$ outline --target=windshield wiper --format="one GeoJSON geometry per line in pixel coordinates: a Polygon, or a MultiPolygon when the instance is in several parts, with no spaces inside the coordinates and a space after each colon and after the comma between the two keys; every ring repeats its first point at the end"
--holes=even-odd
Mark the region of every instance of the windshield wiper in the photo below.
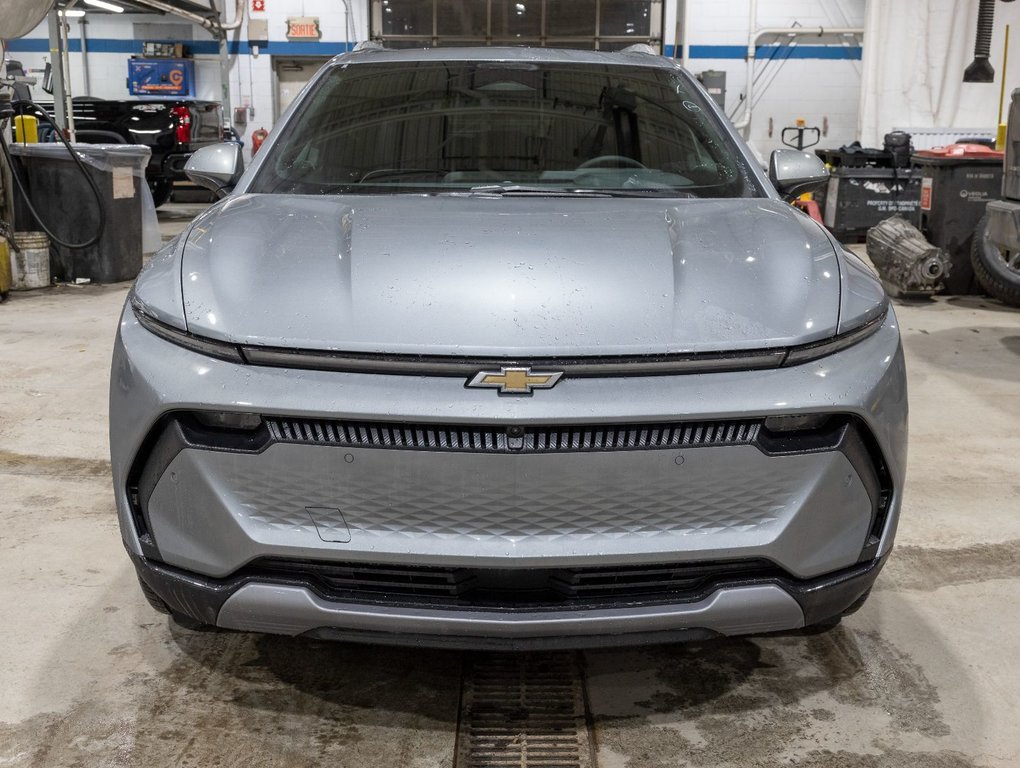
{"type": "Polygon", "coordinates": [[[688,199],[698,197],[693,193],[671,188],[653,187],[631,188],[601,188],[597,189],[585,188],[564,188],[520,185],[494,185],[477,186],[470,188],[469,194],[508,196],[537,196],[605,198],[616,197],[639,198],[681,198],[688,199]]]}
{"type": "Polygon", "coordinates": [[[508,185],[492,184],[471,187],[466,193],[473,195],[524,196],[571,197],[608,197],[612,196],[611,192],[606,190],[574,189],[554,187],[519,185],[515,184],[508,185]]]}

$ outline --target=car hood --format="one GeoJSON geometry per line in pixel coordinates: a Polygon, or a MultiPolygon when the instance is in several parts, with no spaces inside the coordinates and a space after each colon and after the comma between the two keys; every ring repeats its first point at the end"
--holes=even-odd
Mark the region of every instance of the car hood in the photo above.
{"type": "Polygon", "coordinates": [[[199,217],[187,236],[181,263],[185,319],[190,332],[232,342],[280,347],[404,354],[500,356],[504,357],[651,354],[749,349],[802,343],[832,336],[837,331],[840,297],[839,265],[832,245],[820,227],[784,203],[765,199],[663,201],[654,199],[463,196],[382,196],[334,197],[243,195],[228,199],[199,217]]]}

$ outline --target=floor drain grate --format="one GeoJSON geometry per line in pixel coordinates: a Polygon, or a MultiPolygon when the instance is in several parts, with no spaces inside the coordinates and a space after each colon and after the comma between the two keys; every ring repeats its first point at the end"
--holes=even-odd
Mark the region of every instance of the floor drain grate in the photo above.
{"type": "Polygon", "coordinates": [[[465,661],[457,752],[456,768],[593,768],[592,749],[589,739],[581,671],[577,654],[564,652],[533,654],[486,653],[470,656],[465,661]]]}

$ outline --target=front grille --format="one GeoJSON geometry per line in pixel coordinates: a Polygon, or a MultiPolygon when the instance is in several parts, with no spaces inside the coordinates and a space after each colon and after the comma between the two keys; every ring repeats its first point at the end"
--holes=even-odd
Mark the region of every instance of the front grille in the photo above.
{"type": "Polygon", "coordinates": [[[301,583],[308,586],[327,600],[438,606],[520,608],[595,607],[622,603],[695,600],[706,596],[721,581],[732,582],[788,577],[784,571],[765,559],[683,564],[571,568],[500,569],[315,562],[265,558],[252,563],[237,575],[301,583]]]}
{"type": "Polygon", "coordinates": [[[542,426],[535,427],[507,426],[482,427],[476,426],[352,422],[336,420],[267,417],[266,421],[271,437],[278,442],[345,447],[493,453],[535,453],[675,449],[709,446],[747,445],[754,442],[761,427],[760,419],[623,425],[542,426]]]}

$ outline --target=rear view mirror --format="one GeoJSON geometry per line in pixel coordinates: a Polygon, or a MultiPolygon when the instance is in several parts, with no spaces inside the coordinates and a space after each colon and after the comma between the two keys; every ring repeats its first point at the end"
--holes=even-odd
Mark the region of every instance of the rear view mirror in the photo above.
{"type": "Polygon", "coordinates": [[[779,149],[772,153],[769,166],[769,179],[784,198],[788,200],[794,199],[800,195],[817,189],[826,183],[829,177],[829,173],[823,162],[815,154],[789,149],[779,149]]]}
{"type": "Polygon", "coordinates": [[[229,193],[240,179],[244,171],[244,165],[240,146],[235,143],[221,143],[199,149],[189,158],[184,168],[185,174],[192,182],[211,190],[221,197],[229,193]]]}

